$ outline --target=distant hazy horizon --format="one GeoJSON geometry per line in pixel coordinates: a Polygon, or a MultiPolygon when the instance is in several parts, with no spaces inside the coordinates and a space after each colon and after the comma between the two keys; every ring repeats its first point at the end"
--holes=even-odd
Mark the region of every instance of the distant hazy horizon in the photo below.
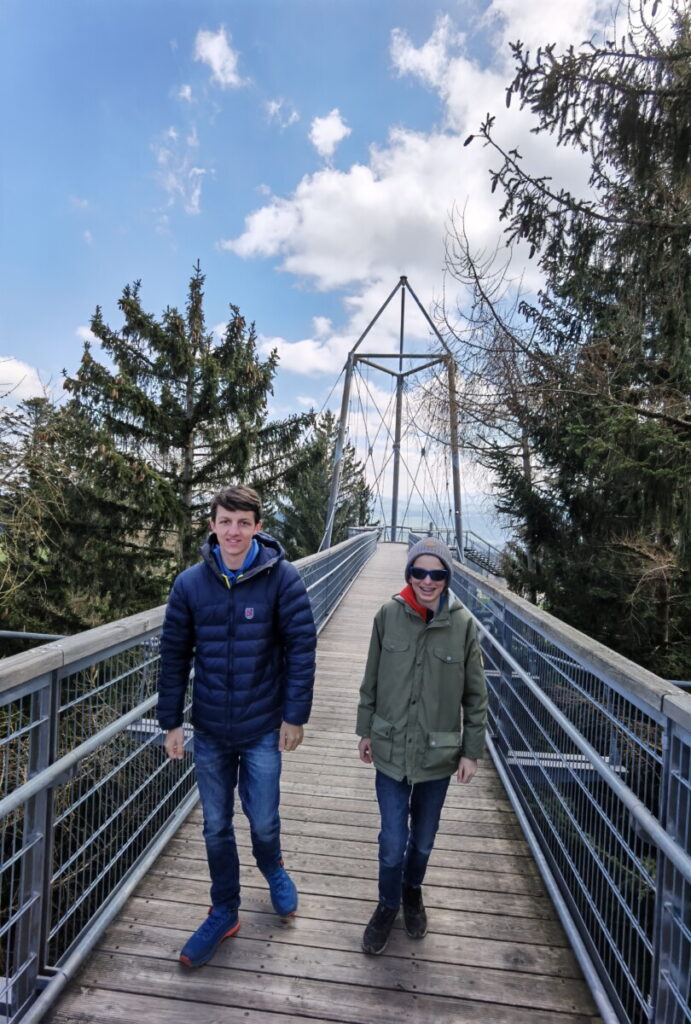
{"type": "MultiPolygon", "coordinates": [[[[464,531],[469,530],[491,544],[502,546],[513,536],[513,531],[501,524],[492,506],[493,496],[485,494],[469,494],[462,497],[462,527],[464,531]]],[[[398,507],[398,528],[426,533],[432,521],[434,529],[453,529],[453,514],[451,510],[435,508],[430,504],[426,509],[421,501],[407,503],[406,499],[400,497],[398,507]]],[[[372,515],[372,522],[379,521],[388,526],[391,524],[391,497],[375,502],[372,515]]]]}

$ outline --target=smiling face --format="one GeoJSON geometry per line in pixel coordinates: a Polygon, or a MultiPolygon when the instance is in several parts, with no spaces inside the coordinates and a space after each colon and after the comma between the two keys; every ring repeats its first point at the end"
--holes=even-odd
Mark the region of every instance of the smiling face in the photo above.
{"type": "Polygon", "coordinates": [[[233,570],[241,568],[255,534],[262,529],[262,521],[256,522],[253,511],[236,510],[232,511],[219,506],[216,513],[216,518],[210,522],[211,529],[217,536],[222,559],[226,567],[233,570]]]}
{"type": "MultiPolygon", "coordinates": [[[[418,603],[422,606],[431,610],[436,613],[438,610],[441,597],[448,584],[448,577],[435,583],[427,574],[422,580],[417,580],[411,575],[409,581],[418,603]]],[[[415,559],[412,567],[427,570],[446,570],[445,564],[434,555],[421,555],[415,559]]]]}

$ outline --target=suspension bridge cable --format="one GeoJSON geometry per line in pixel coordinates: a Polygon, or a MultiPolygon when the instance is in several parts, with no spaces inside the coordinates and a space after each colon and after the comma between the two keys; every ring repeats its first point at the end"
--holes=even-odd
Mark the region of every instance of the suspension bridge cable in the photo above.
{"type": "MultiPolygon", "coordinates": [[[[374,457],[374,449],[378,439],[381,428],[386,425],[386,421],[379,408],[369,387],[369,383],[360,373],[357,379],[357,390],[360,397],[359,381],[361,381],[372,403],[375,407],[380,419],[380,425],[375,435],[374,442],[370,444],[368,425],[367,406],[363,405],[363,422],[365,429],[365,433],[368,444],[368,456],[372,464],[372,471],[375,475],[374,483],[384,525],[388,524],[382,492],[379,483],[390,458],[383,462],[381,470],[377,473],[374,457]]],[[[393,400],[392,395],[384,413],[389,414],[393,400]]],[[[389,429],[385,447],[385,454],[388,447],[388,442],[391,434],[389,429]]]]}
{"type": "Polygon", "coordinates": [[[338,384],[345,372],[345,365],[341,371],[339,375],[331,389],[327,397],[323,403],[317,415],[319,416],[323,413],[326,406],[334,392],[338,384]]]}

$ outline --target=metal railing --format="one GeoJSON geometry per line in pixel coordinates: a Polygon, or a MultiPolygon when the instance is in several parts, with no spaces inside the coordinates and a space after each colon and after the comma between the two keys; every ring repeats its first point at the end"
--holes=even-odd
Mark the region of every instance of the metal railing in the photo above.
{"type": "Polygon", "coordinates": [[[489,688],[489,747],[547,884],[606,1022],[688,1024],[691,1020],[691,696],[510,593],[507,588],[455,563],[453,589],[478,621],[489,688]]]}
{"type": "MultiPolygon", "coordinates": [[[[503,575],[502,566],[503,553],[500,547],[486,540],[471,530],[463,530],[463,558],[481,572],[501,577],[503,575]]],[[[426,529],[403,525],[397,529],[397,540],[403,543],[407,542],[408,537],[416,537],[433,536],[443,541],[454,552],[458,553],[456,539],[453,529],[447,527],[439,528],[431,521],[426,529]]],[[[380,540],[390,542],[391,529],[387,525],[377,528],[380,532],[380,540]]],[[[352,528],[354,533],[354,529],[373,529],[369,528],[352,528]]]]}
{"type": "MultiPolygon", "coordinates": [[[[190,760],[169,761],[162,755],[162,734],[155,721],[159,634],[164,606],[0,661],[0,1022],[39,1021],[198,799],[190,760]]],[[[369,532],[294,563],[306,584],[318,629],[322,627],[377,545],[377,535],[369,532]]],[[[192,739],[188,707],[184,727],[189,744],[192,739]]]]}
{"type": "Polygon", "coordinates": [[[466,530],[463,534],[464,554],[466,560],[483,570],[497,576],[502,576],[502,552],[500,548],[487,541],[472,531],[466,530]]]}

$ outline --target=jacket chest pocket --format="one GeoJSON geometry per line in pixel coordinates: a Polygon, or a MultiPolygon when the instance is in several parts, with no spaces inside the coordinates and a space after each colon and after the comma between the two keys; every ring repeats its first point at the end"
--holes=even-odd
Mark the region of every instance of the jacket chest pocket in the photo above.
{"type": "Polygon", "coordinates": [[[432,650],[435,668],[443,674],[445,669],[449,672],[459,675],[461,671],[462,663],[460,655],[456,652],[444,648],[434,647],[432,650]]]}
{"type": "Polygon", "coordinates": [[[407,638],[385,637],[382,642],[382,651],[381,656],[383,664],[388,672],[396,673],[401,672],[408,666],[411,656],[410,651],[411,649],[410,642],[407,638]]]}
{"type": "Polygon", "coordinates": [[[395,638],[384,637],[382,644],[383,651],[393,654],[397,654],[402,653],[408,650],[410,646],[409,640],[405,638],[395,638]]]}

